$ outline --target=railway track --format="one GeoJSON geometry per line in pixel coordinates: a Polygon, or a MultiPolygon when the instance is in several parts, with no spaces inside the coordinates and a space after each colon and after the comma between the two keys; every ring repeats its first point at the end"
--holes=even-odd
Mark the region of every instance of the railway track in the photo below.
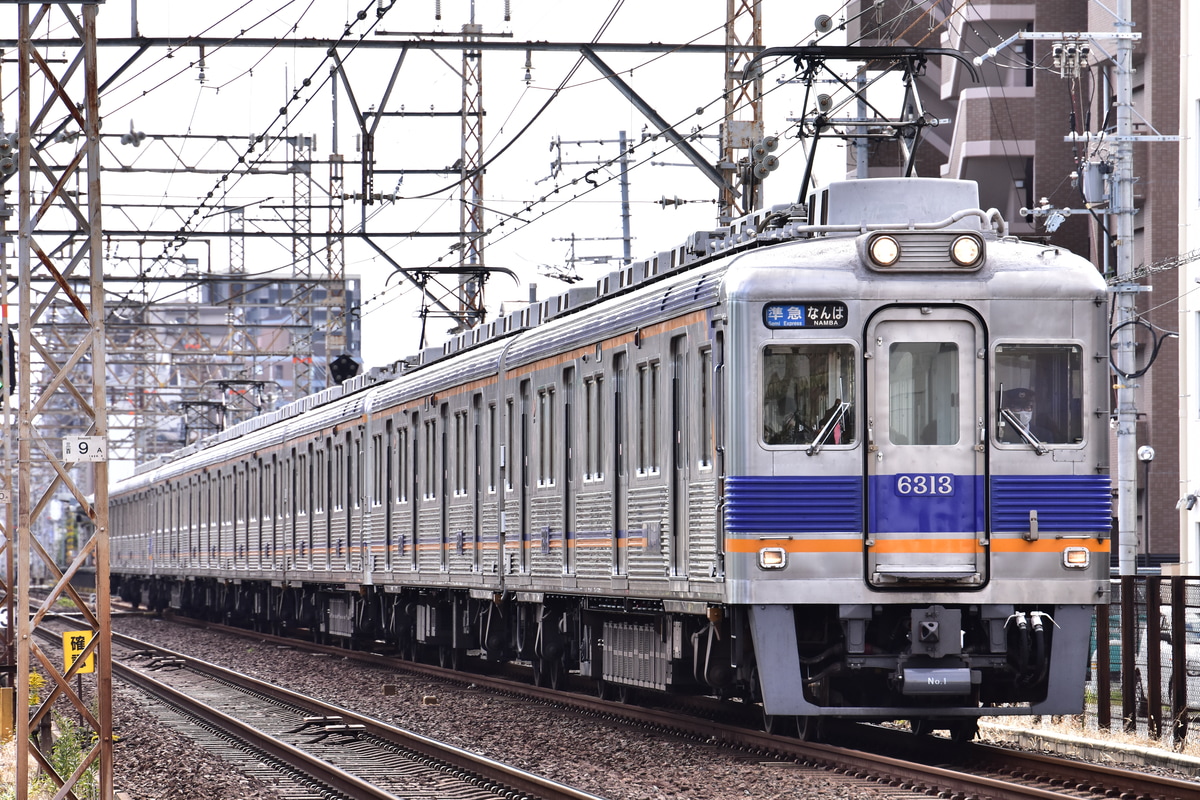
{"type": "Polygon", "coordinates": [[[847,732],[834,727],[828,744],[807,742],[746,727],[756,716],[754,710],[732,704],[699,703],[700,713],[615,703],[596,697],[523,684],[504,676],[461,672],[390,657],[272,637],[218,625],[206,625],[212,629],[282,645],[329,654],[461,684],[469,683],[487,691],[519,696],[532,701],[569,708],[579,713],[648,727],[666,732],[861,777],[887,785],[963,800],[1061,800],[1065,798],[1123,798],[1127,800],[1200,800],[1200,785],[1192,781],[976,743],[963,744],[932,736],[917,737],[906,732],[856,725],[847,732]],[[740,724],[719,723],[718,718],[736,718],[740,724]]]}
{"type": "Polygon", "coordinates": [[[247,771],[280,786],[280,791],[293,800],[326,800],[332,796],[358,800],[386,800],[454,797],[463,800],[601,800],[597,796],[501,763],[463,749],[425,737],[186,655],[114,632],[113,675],[171,708],[177,716],[175,727],[199,727],[204,746],[216,750],[247,771]]]}

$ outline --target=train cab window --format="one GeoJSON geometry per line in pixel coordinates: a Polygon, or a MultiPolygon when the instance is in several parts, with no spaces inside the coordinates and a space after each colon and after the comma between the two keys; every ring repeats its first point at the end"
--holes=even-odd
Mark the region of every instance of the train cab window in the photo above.
{"type": "Polygon", "coordinates": [[[960,435],[959,382],[959,349],[953,342],[894,342],[889,350],[889,438],[893,445],[952,445],[957,443],[960,435]]]}
{"type": "Polygon", "coordinates": [[[853,344],[824,344],[772,345],[765,348],[763,358],[763,438],[767,445],[812,445],[824,432],[823,445],[845,445],[854,443],[853,406],[856,394],[853,344]]]}
{"type": "Polygon", "coordinates": [[[994,404],[994,431],[998,443],[1037,447],[1046,444],[1077,444],[1083,442],[1083,398],[1082,349],[1078,345],[1016,344],[1000,344],[995,349],[994,404]]]}

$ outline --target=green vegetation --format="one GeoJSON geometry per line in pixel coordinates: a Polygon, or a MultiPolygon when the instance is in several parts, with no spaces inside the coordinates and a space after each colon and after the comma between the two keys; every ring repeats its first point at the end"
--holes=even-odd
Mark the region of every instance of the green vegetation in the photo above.
{"type": "MultiPolygon", "coordinates": [[[[69,717],[54,712],[54,721],[57,732],[49,759],[50,763],[58,774],[65,779],[70,777],[81,764],[96,742],[97,733],[89,727],[78,724],[69,717]]],[[[95,759],[85,770],[74,787],[74,794],[81,800],[97,800],[99,796],[99,760],[95,759]]]]}
{"type": "MultiPolygon", "coordinates": [[[[57,735],[48,758],[55,771],[64,779],[69,778],[80,765],[96,741],[96,732],[66,717],[54,712],[54,722],[57,735]]],[[[16,744],[14,738],[0,744],[0,800],[16,800],[16,744]]],[[[59,787],[55,782],[41,773],[31,760],[28,800],[51,800],[59,787]]],[[[81,800],[99,800],[99,768],[97,759],[86,769],[74,787],[74,795],[81,800]]]]}

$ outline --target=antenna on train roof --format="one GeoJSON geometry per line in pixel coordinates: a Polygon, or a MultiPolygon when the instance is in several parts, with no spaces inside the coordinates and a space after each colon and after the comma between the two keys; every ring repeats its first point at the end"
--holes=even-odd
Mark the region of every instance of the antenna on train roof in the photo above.
{"type": "Polygon", "coordinates": [[[761,62],[768,58],[791,57],[796,63],[800,81],[805,84],[804,115],[798,122],[798,136],[811,139],[799,195],[800,203],[806,199],[811,182],[816,148],[821,137],[860,141],[893,141],[900,146],[905,157],[903,177],[911,177],[915,166],[915,153],[925,128],[950,122],[933,117],[924,109],[917,91],[915,78],[922,74],[929,57],[946,56],[961,61],[973,81],[978,82],[978,75],[971,61],[958,51],[938,48],[830,46],[804,46],[767,48],[748,63],[743,71],[743,81],[754,79],[761,70],[761,62]],[[901,74],[905,89],[900,114],[891,118],[868,100],[867,91],[893,72],[901,74]],[[828,66],[827,61],[865,62],[859,74],[869,71],[876,73],[871,79],[853,84],[828,66]],[[856,100],[874,116],[836,116],[856,100]],[[832,83],[840,87],[832,94],[822,92],[814,95],[817,83],[832,83]]]}

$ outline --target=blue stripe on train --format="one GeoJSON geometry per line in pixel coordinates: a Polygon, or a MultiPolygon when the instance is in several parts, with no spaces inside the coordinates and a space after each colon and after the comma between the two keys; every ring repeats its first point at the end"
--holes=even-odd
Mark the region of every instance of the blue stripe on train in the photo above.
{"type": "Polygon", "coordinates": [[[1029,510],[1038,510],[1038,529],[1045,532],[1077,532],[1107,534],[1111,531],[1112,521],[1111,478],[1106,475],[1059,476],[1018,476],[1006,475],[991,477],[991,529],[997,533],[1029,531],[1029,510]]]}
{"type": "Polygon", "coordinates": [[[725,482],[726,528],[730,533],[862,533],[862,479],[858,476],[836,476],[792,477],[729,476],[725,482]]]}
{"type": "MultiPolygon", "coordinates": [[[[863,482],[858,476],[792,476],[780,477],[732,476],[726,479],[726,529],[732,533],[862,533],[863,482]]],[[[1079,532],[1105,534],[1111,530],[1111,481],[1108,475],[1084,476],[992,476],[991,481],[991,532],[1022,532],[1029,529],[1029,510],[1037,508],[1039,529],[1048,532],[1079,532]]],[[[896,475],[871,478],[871,531],[887,533],[973,533],[983,530],[983,477],[955,476],[953,496],[901,495],[896,492],[896,475]]]]}

